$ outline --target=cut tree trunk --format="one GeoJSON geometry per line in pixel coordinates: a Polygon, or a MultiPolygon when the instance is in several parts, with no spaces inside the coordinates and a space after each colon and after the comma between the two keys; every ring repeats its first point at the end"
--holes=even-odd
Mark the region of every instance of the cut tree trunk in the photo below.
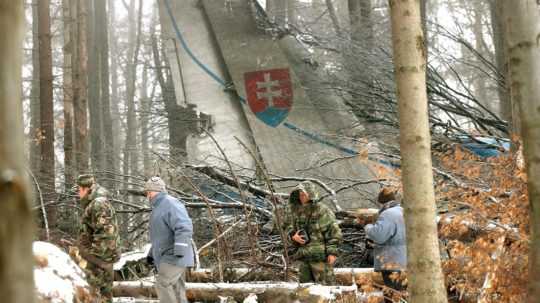
{"type": "MultiPolygon", "coordinates": [[[[219,297],[233,297],[236,301],[241,301],[251,294],[256,294],[261,302],[280,302],[280,298],[284,299],[299,300],[302,302],[335,302],[336,299],[343,298],[355,299],[358,293],[356,285],[350,286],[324,286],[313,284],[301,284],[295,283],[281,282],[278,283],[186,283],[186,293],[188,300],[195,301],[219,301],[219,297]]],[[[115,297],[145,297],[149,298],[156,297],[154,282],[138,281],[129,282],[115,282],[113,286],[113,293],[115,297]]],[[[382,295],[377,292],[370,295],[377,296],[382,295]]]]}
{"type": "MultiPolygon", "coordinates": [[[[335,268],[334,273],[336,277],[336,282],[340,285],[353,285],[355,282],[364,281],[369,278],[377,283],[382,282],[380,275],[375,273],[373,268],[335,268]]],[[[275,272],[271,271],[254,271],[248,268],[234,268],[227,271],[227,278],[231,280],[237,280],[248,276],[250,281],[270,281],[276,278],[275,272]]],[[[199,269],[190,271],[186,279],[191,282],[208,283],[217,281],[218,273],[212,269],[199,269]]]]}

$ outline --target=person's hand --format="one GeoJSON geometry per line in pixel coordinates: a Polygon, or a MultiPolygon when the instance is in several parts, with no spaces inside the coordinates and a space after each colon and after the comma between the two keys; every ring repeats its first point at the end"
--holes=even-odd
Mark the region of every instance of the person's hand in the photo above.
{"type": "Polygon", "coordinates": [[[335,255],[328,255],[327,260],[328,264],[333,265],[335,262],[337,258],[335,255]]]}
{"type": "Polygon", "coordinates": [[[364,226],[368,223],[367,219],[365,217],[359,216],[361,217],[357,217],[356,220],[359,225],[364,226]]]}
{"type": "Polygon", "coordinates": [[[299,234],[300,232],[300,231],[296,231],[296,233],[290,238],[294,241],[302,245],[304,245],[306,242],[303,237],[299,234]]]}
{"type": "Polygon", "coordinates": [[[107,272],[112,272],[113,270],[113,263],[110,263],[102,261],[103,262],[99,262],[98,266],[107,272]]]}

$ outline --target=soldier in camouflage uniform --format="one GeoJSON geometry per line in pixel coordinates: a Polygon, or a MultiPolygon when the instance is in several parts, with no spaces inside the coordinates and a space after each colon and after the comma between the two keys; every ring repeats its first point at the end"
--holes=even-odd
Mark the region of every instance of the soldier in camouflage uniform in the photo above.
{"type": "Polygon", "coordinates": [[[328,285],[335,283],[335,278],[333,270],[333,266],[338,254],[338,245],[342,240],[342,234],[332,211],[324,205],[316,202],[318,195],[314,184],[308,181],[301,183],[290,193],[288,217],[286,220],[287,228],[287,232],[297,250],[293,257],[301,262],[299,270],[299,279],[301,283],[311,282],[315,282],[328,285]]]}
{"type": "Polygon", "coordinates": [[[114,208],[108,200],[108,191],[96,183],[93,176],[87,174],[78,177],[77,182],[81,203],[84,210],[81,222],[81,228],[79,240],[79,247],[80,255],[89,262],[85,270],[87,274],[89,283],[100,298],[100,302],[112,302],[113,264],[119,259],[118,242],[118,230],[116,214],[114,208]]]}

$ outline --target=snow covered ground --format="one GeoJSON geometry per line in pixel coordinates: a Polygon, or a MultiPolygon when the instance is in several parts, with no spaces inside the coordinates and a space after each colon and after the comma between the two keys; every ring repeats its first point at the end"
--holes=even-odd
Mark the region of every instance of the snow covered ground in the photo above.
{"type": "Polygon", "coordinates": [[[34,279],[38,302],[62,303],[83,302],[91,302],[90,292],[90,288],[85,279],[85,274],[77,264],[73,261],[69,255],[53,244],[46,242],[37,241],[33,243],[33,251],[35,263],[34,268],[34,279]]]}

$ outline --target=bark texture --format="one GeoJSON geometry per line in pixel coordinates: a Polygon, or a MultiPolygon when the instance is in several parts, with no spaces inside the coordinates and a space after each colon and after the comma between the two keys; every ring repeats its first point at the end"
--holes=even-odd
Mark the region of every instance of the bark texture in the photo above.
{"type": "Polygon", "coordinates": [[[531,242],[529,255],[528,302],[537,302],[540,297],[540,7],[537,1],[528,0],[513,2],[507,1],[504,8],[506,25],[508,26],[507,45],[508,49],[512,103],[520,112],[523,143],[523,149],[526,167],[530,209],[531,242]]]}
{"type": "Polygon", "coordinates": [[[34,301],[33,263],[32,249],[33,231],[33,220],[26,179],[23,139],[21,88],[22,53],[24,29],[24,10],[22,1],[0,0],[0,27],[4,30],[0,31],[0,96],[0,242],[0,292],[2,296],[2,302],[8,302],[29,303],[34,301]]]}
{"type": "Polygon", "coordinates": [[[402,177],[404,196],[404,204],[407,238],[408,272],[409,280],[408,288],[411,302],[420,303],[447,302],[446,294],[439,253],[437,230],[435,216],[435,201],[432,170],[430,136],[428,120],[428,114],[425,71],[426,67],[426,57],[419,5],[419,1],[394,1],[389,1],[391,10],[392,38],[400,124],[400,145],[402,160],[402,177]]]}
{"type": "MultiPolygon", "coordinates": [[[[52,65],[51,37],[50,26],[50,0],[40,0],[38,3],[38,25],[39,47],[40,88],[40,136],[39,141],[41,158],[40,159],[40,172],[38,176],[43,194],[44,203],[50,203],[56,200],[55,187],[55,165],[54,142],[54,126],[53,103],[53,88],[52,65]]],[[[56,226],[56,205],[51,205],[47,208],[47,212],[50,226],[56,226]]]]}

